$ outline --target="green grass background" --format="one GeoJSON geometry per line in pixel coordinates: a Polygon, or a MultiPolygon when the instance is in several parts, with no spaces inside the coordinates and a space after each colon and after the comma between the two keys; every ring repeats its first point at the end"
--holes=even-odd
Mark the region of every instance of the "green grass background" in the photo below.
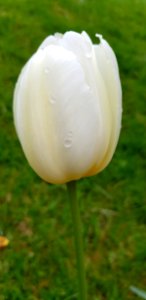
{"type": "Polygon", "coordinates": [[[6,250],[0,251],[0,300],[62,300],[76,299],[77,287],[74,248],[72,233],[72,226],[68,201],[66,197],[66,187],[61,185],[56,186],[47,184],[37,177],[26,162],[14,130],[12,111],[12,102],[14,86],[21,68],[46,36],[55,32],[64,32],[68,30],[74,30],[80,32],[85,29],[95,43],[95,33],[101,33],[114,49],[118,59],[123,90],[123,125],[119,143],[114,157],[110,165],[100,174],[91,178],[84,179],[78,182],[78,196],[80,200],[82,217],[84,225],[85,259],[87,273],[89,300],[133,300],[138,298],[129,291],[129,286],[133,285],[146,290],[146,197],[145,193],[146,177],[146,0],[140,0],[67,0],[14,0],[0,0],[0,227],[1,233],[9,238],[10,243],[6,250]]]}

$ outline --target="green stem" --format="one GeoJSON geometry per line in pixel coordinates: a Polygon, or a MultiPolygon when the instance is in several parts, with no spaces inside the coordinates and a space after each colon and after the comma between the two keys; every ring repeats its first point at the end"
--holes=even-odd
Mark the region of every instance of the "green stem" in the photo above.
{"type": "Polygon", "coordinates": [[[82,229],[80,216],[80,212],[79,205],[76,193],[76,182],[74,181],[70,181],[72,182],[67,183],[68,192],[71,209],[73,225],[74,229],[75,246],[76,252],[76,256],[78,272],[79,295],[79,299],[82,300],[87,300],[86,283],[85,272],[84,261],[83,248],[82,229]]]}

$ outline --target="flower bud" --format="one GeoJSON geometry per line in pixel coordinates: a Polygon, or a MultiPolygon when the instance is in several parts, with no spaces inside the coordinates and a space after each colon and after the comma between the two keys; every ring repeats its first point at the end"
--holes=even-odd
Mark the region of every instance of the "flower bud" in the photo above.
{"type": "Polygon", "coordinates": [[[116,58],[113,51],[107,42],[99,35],[97,35],[100,41],[99,45],[93,44],[86,32],[78,33],[70,31],[63,35],[59,34],[47,37],[38,49],[35,54],[31,57],[22,70],[17,82],[14,94],[14,101],[13,105],[15,126],[22,147],[28,161],[31,166],[41,178],[50,183],[64,183],[69,181],[96,174],[106,167],[110,161],[115,150],[118,141],[121,125],[122,106],[121,99],[121,87],[118,68],[116,58]]]}

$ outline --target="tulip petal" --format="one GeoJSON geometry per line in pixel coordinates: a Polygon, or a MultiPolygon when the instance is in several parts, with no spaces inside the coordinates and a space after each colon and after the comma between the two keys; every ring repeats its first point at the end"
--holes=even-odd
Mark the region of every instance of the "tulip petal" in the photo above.
{"type": "Polygon", "coordinates": [[[97,67],[99,70],[103,79],[103,80],[108,98],[111,116],[112,116],[112,132],[108,149],[102,164],[100,168],[104,169],[111,159],[116,148],[120,132],[121,127],[122,97],[121,85],[120,83],[119,72],[117,62],[115,55],[112,49],[109,45],[102,37],[102,36],[97,35],[100,39],[100,44],[94,46],[94,51],[95,51],[97,67]]]}
{"type": "Polygon", "coordinates": [[[104,168],[100,166],[103,162],[103,158],[108,149],[111,135],[112,125],[112,117],[110,109],[110,105],[107,90],[105,84],[104,79],[98,66],[97,67],[96,57],[93,45],[89,37],[86,32],[82,32],[82,35],[71,31],[64,34],[60,40],[59,38],[59,44],[71,51],[77,56],[77,60],[79,61],[83,68],[86,80],[95,96],[96,100],[98,103],[99,110],[97,115],[97,119],[101,117],[102,121],[102,138],[97,140],[97,146],[95,147],[97,155],[97,163],[95,163],[87,173],[88,176],[93,173],[97,173],[97,164],[99,169],[104,168]],[[102,147],[102,154],[104,155],[99,156],[99,152],[102,147]],[[102,163],[99,162],[102,161],[102,163]]]}

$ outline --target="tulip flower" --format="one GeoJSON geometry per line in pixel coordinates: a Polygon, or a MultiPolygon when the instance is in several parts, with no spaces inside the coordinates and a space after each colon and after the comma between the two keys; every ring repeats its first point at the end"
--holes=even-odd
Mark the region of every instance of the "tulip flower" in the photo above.
{"type": "Polygon", "coordinates": [[[42,179],[50,183],[67,183],[73,221],[78,270],[79,290],[79,296],[80,300],[86,300],[87,296],[84,264],[83,255],[83,247],[79,206],[76,195],[76,188],[75,181],[83,177],[95,175],[104,169],[110,162],[116,148],[119,137],[121,126],[122,105],[121,96],[121,87],[117,62],[114,52],[107,42],[101,36],[97,34],[100,43],[93,44],[86,32],[78,33],[70,31],[63,34],[57,34],[47,37],[23,68],[17,82],[14,94],[14,120],[17,133],[24,152],[28,161],[31,166],[42,179]]]}
{"type": "Polygon", "coordinates": [[[121,125],[121,87],[118,68],[115,54],[107,42],[103,39],[101,35],[97,35],[101,43],[94,45],[87,34],[83,32],[80,34],[72,31],[64,34],[56,34],[45,39],[36,52],[29,60],[24,67],[18,79],[15,90],[14,97],[14,118],[16,130],[24,152],[28,161],[31,166],[41,178],[50,183],[64,183],[84,177],[97,174],[107,166],[111,159],[115,150],[118,141],[121,125]]]}

